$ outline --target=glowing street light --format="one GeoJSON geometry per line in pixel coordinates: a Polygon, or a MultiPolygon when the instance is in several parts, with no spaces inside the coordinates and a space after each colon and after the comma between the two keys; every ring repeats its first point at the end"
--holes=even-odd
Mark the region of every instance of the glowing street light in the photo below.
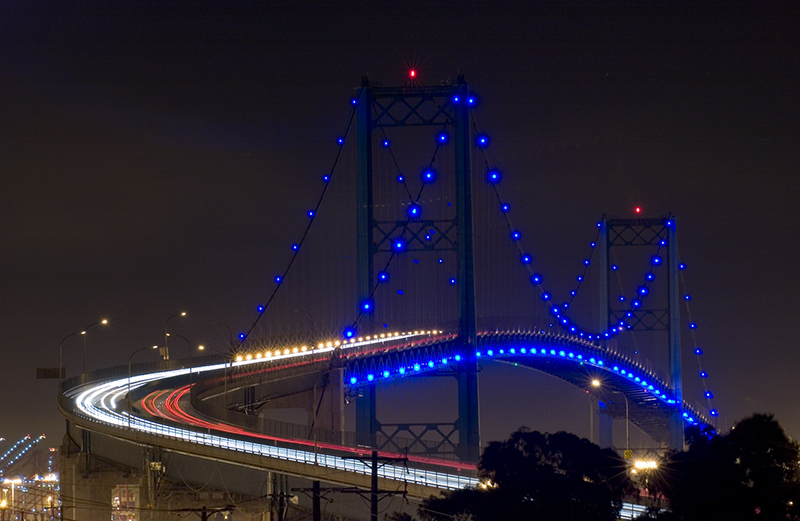
{"type": "MultiPolygon", "coordinates": [[[[629,403],[626,395],[621,391],[617,389],[611,389],[612,394],[618,394],[622,395],[625,401],[626,421],[626,451],[630,451],[630,437],[629,428],[630,424],[629,417],[629,403]]],[[[591,385],[599,390],[602,386],[601,380],[595,378],[591,380],[591,385]]]]}
{"type": "Polygon", "coordinates": [[[66,335],[61,341],[59,345],[59,377],[60,381],[64,380],[63,376],[65,372],[63,368],[63,346],[66,340],[74,336],[82,335],[84,338],[83,351],[82,372],[86,373],[86,336],[88,331],[93,327],[99,325],[108,325],[108,319],[103,319],[101,320],[90,324],[80,331],[66,335]]]}
{"type": "Polygon", "coordinates": [[[164,351],[164,360],[169,360],[168,339],[169,335],[168,330],[168,325],[171,319],[178,317],[183,317],[187,316],[187,312],[180,312],[180,313],[172,315],[167,318],[165,322],[164,329],[165,342],[164,351]]]}

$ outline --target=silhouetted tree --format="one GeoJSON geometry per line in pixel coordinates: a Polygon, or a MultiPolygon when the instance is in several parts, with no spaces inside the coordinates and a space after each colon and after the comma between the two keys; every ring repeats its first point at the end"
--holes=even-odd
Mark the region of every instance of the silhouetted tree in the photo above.
{"type": "Polygon", "coordinates": [[[549,521],[553,520],[614,521],[622,505],[623,494],[630,489],[625,463],[614,451],[600,448],[587,440],[565,432],[549,434],[520,429],[504,442],[491,442],[484,452],[479,465],[479,478],[483,481],[477,488],[452,491],[439,498],[433,497],[425,501],[420,509],[422,519],[478,521],[501,520],[507,521],[524,520],[549,521]]]}
{"type": "Polygon", "coordinates": [[[798,445],[789,438],[772,415],[756,414],[737,423],[729,433],[722,435],[693,428],[688,431],[689,450],[672,454],[658,475],[656,486],[669,500],[671,514],[661,514],[658,519],[687,521],[717,519],[740,521],[800,520],[800,473],[798,445]]]}

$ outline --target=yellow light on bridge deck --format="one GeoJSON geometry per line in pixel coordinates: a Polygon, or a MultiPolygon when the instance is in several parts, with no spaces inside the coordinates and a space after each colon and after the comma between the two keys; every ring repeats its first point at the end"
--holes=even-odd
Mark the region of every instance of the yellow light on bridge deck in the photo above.
{"type": "Polygon", "coordinates": [[[599,387],[601,384],[599,380],[595,379],[594,378],[591,382],[591,385],[595,387],[599,387]]]}
{"type": "Polygon", "coordinates": [[[323,343],[319,343],[318,348],[320,349],[324,347],[324,344],[323,343]]]}
{"type": "Polygon", "coordinates": [[[331,342],[327,342],[327,347],[333,347],[333,343],[331,342]]]}
{"type": "Polygon", "coordinates": [[[292,349],[293,354],[294,353],[296,353],[300,350],[296,347],[292,349]]]}
{"type": "Polygon", "coordinates": [[[304,352],[307,351],[307,346],[303,345],[305,346],[303,346],[299,349],[304,352]]]}
{"type": "Polygon", "coordinates": [[[658,468],[658,462],[654,460],[637,460],[633,462],[634,468],[640,470],[654,469],[658,468]]]}
{"type": "Polygon", "coordinates": [[[248,354],[246,357],[246,360],[250,360],[252,359],[252,355],[248,354]]]}
{"type": "Polygon", "coordinates": [[[258,359],[262,358],[262,354],[261,353],[257,353],[256,356],[257,360],[258,359]]]}
{"type": "Polygon", "coordinates": [[[241,362],[243,359],[244,358],[240,355],[241,356],[237,356],[236,359],[237,362],[241,362]]]}

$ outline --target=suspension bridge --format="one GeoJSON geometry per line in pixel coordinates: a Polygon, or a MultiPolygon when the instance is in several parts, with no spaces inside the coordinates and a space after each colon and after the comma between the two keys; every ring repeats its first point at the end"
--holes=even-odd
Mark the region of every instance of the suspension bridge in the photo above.
{"type": "Polygon", "coordinates": [[[402,491],[415,498],[477,484],[476,467],[482,445],[479,400],[479,372],[488,364],[513,364],[549,374],[595,396],[598,440],[602,447],[613,447],[613,420],[623,418],[663,448],[682,449],[687,425],[710,425],[717,415],[702,367],[698,369],[704,406],[684,397],[682,354],[690,349],[700,357],[688,308],[690,297],[680,283],[685,266],[678,257],[676,216],[619,218],[603,216],[592,228],[588,249],[569,288],[559,292],[540,269],[521,230],[511,219],[523,199],[501,193],[506,174],[494,166],[489,155],[491,139],[479,126],[476,115],[480,99],[463,78],[435,86],[420,86],[414,80],[401,87],[385,87],[364,79],[351,101],[350,115],[328,171],[321,175],[318,197],[302,214],[296,241],[286,245],[285,264],[275,275],[249,326],[216,354],[158,362],[133,364],[78,375],[63,382],[58,403],[70,426],[80,428],[80,451],[89,451],[91,432],[178,454],[366,490],[402,491]],[[456,381],[457,407],[440,422],[415,421],[413,407],[406,422],[381,421],[377,408],[378,393],[389,393],[413,378],[445,378],[456,381]],[[278,421],[268,412],[286,408],[305,411],[305,423],[278,421]],[[419,150],[431,150],[421,161],[419,150]]]}

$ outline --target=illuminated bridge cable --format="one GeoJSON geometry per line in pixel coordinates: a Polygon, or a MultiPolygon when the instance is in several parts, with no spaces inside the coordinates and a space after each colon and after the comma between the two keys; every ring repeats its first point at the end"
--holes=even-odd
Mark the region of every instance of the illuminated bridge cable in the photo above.
{"type": "Polygon", "coordinates": [[[245,343],[273,301],[298,256],[299,252],[307,238],[312,225],[317,216],[323,200],[331,182],[334,172],[342,154],[344,144],[346,139],[350,132],[357,110],[357,103],[353,103],[353,108],[344,135],[337,140],[339,146],[333,163],[327,175],[323,177],[324,184],[313,210],[308,211],[309,218],[300,241],[292,246],[293,253],[286,267],[280,275],[276,276],[276,284],[265,304],[261,305],[257,308],[258,315],[246,333],[243,333],[239,335],[240,345],[245,343]]]}
{"type": "MultiPolygon", "coordinates": [[[[552,294],[546,291],[542,283],[542,276],[534,272],[532,265],[532,255],[523,249],[521,242],[521,233],[513,227],[509,214],[509,206],[505,203],[500,195],[498,185],[502,176],[497,170],[490,168],[485,150],[488,145],[489,139],[483,134],[479,133],[475,117],[471,114],[471,121],[475,134],[479,136],[484,136],[484,142],[477,141],[476,145],[481,152],[487,176],[487,181],[494,191],[498,206],[505,220],[508,233],[532,282],[538,289],[541,298],[553,318],[553,323],[558,324],[561,328],[582,338],[587,338],[591,340],[598,340],[607,339],[633,327],[624,319],[613,325],[605,331],[593,332],[580,328],[567,317],[567,312],[572,300],[562,307],[554,303],[552,294]]],[[[653,270],[662,264],[661,250],[666,244],[666,239],[661,237],[656,254],[652,256],[649,270],[645,275],[643,284],[637,288],[637,295],[630,300],[629,308],[625,313],[625,318],[634,318],[637,309],[641,307],[643,299],[650,293],[649,284],[655,277],[653,270]]],[[[584,272],[576,278],[579,283],[578,288],[585,278],[596,246],[596,239],[592,243],[592,254],[589,258],[584,260],[584,272]]],[[[670,215],[665,219],[666,224],[674,222],[674,218],[670,215]]],[[[578,293],[576,289],[570,292],[572,298],[578,293]]],[[[603,223],[598,222],[598,231],[603,223]]]]}
{"type": "MultiPolygon", "coordinates": [[[[363,315],[374,312],[374,301],[377,290],[385,280],[381,276],[388,275],[392,262],[400,252],[406,248],[406,233],[413,218],[410,214],[406,216],[405,222],[399,235],[393,238],[392,252],[379,274],[376,280],[372,281],[372,285],[368,296],[365,302],[360,302],[357,314],[344,334],[353,336],[363,315]]],[[[391,147],[387,146],[399,174],[403,178],[402,182],[412,205],[418,204],[426,186],[433,183],[435,179],[425,183],[425,172],[433,172],[433,166],[439,151],[444,142],[438,136],[442,136],[451,118],[452,110],[451,106],[441,130],[436,139],[436,145],[427,167],[423,172],[423,179],[416,197],[412,197],[391,147]]],[[[384,143],[389,143],[384,127],[378,123],[384,138],[384,143]]]]}
{"type": "Polygon", "coordinates": [[[692,316],[690,304],[691,297],[687,289],[684,273],[687,265],[679,263],[680,282],[684,290],[684,298],[692,343],[692,347],[697,365],[703,389],[704,396],[709,413],[713,417],[718,417],[719,413],[713,406],[712,401],[714,396],[707,386],[708,374],[704,371],[701,358],[704,352],[699,346],[696,333],[697,328],[692,316]]]}

